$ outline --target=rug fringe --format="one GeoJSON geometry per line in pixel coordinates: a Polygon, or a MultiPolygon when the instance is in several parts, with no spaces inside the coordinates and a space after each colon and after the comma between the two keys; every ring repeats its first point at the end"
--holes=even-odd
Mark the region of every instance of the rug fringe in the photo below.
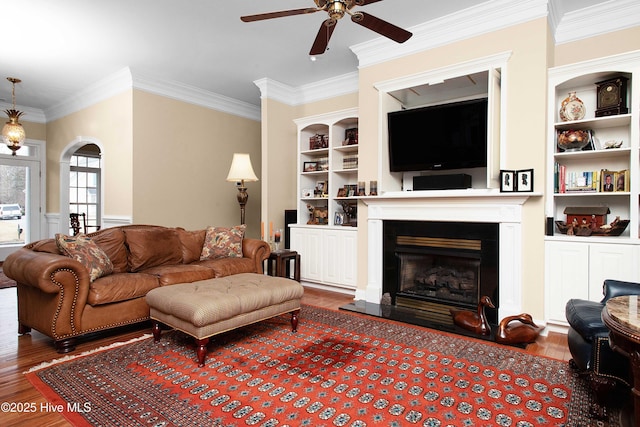
{"type": "Polygon", "coordinates": [[[109,349],[115,348],[129,344],[149,338],[153,336],[152,334],[145,334],[141,336],[122,342],[117,342],[106,346],[102,346],[97,348],[85,351],[79,354],[65,356],[48,362],[43,362],[22,373],[25,374],[35,372],[48,367],[82,357],[102,351],[109,349]]]}

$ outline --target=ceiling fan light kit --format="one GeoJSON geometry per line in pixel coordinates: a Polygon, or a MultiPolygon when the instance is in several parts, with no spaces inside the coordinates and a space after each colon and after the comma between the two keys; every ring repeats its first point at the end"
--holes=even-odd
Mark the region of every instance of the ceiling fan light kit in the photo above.
{"type": "Polygon", "coordinates": [[[241,19],[244,22],[249,22],[296,15],[312,13],[323,11],[327,12],[329,18],[322,23],[311,48],[309,55],[319,55],[325,52],[332,34],[338,21],[346,14],[351,15],[351,21],[390,39],[398,43],[402,43],[408,40],[412,35],[412,33],[374,16],[360,11],[352,12],[352,8],[356,6],[364,6],[373,3],[378,2],[383,0],[314,0],[317,8],[310,8],[296,9],[252,15],[242,16],[241,19]]]}

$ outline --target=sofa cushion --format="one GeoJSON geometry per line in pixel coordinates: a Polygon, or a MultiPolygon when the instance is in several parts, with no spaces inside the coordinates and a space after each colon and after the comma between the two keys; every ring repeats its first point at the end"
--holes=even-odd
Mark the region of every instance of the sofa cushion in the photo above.
{"type": "Polygon", "coordinates": [[[206,267],[214,271],[214,276],[216,278],[229,276],[242,273],[257,273],[255,260],[248,258],[227,257],[229,258],[221,258],[209,260],[202,260],[195,263],[195,264],[206,267]]]}
{"type": "Polygon", "coordinates": [[[176,230],[172,228],[158,227],[141,227],[139,228],[125,228],[124,231],[127,245],[129,249],[128,264],[128,270],[131,272],[137,272],[144,269],[160,265],[182,264],[182,254],[181,245],[176,230]]]}
{"type": "Polygon", "coordinates": [[[140,273],[121,273],[117,274],[113,274],[98,279],[89,286],[88,304],[95,306],[129,300],[145,296],[150,290],[159,287],[159,283],[157,277],[148,274],[140,273]]]}
{"type": "Polygon", "coordinates": [[[122,273],[127,271],[127,250],[125,244],[125,237],[124,232],[119,228],[115,227],[105,229],[98,233],[92,235],[91,238],[107,255],[113,264],[113,273],[122,273]]]}
{"type": "Polygon", "coordinates": [[[200,259],[205,238],[206,230],[188,231],[182,228],[177,228],[176,230],[181,243],[182,255],[182,262],[185,264],[189,264],[200,259]]]}
{"type": "Polygon", "coordinates": [[[180,283],[187,283],[214,278],[215,274],[214,270],[200,265],[178,264],[180,265],[166,265],[158,266],[143,270],[144,273],[156,276],[158,279],[160,287],[180,283]]]}
{"type": "Polygon", "coordinates": [[[59,233],[55,235],[56,245],[63,254],[76,260],[86,268],[89,273],[90,283],[101,277],[113,273],[113,265],[107,255],[98,245],[85,235],[69,236],[59,233]]]}
{"type": "Polygon", "coordinates": [[[246,225],[245,224],[230,228],[209,226],[206,230],[206,235],[200,258],[201,260],[243,256],[242,247],[242,241],[244,236],[246,225]]]}

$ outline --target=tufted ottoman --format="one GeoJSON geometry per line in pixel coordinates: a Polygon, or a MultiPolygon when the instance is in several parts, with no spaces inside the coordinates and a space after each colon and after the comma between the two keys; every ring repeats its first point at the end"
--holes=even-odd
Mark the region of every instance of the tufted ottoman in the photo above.
{"type": "Polygon", "coordinates": [[[156,342],[160,340],[160,322],[196,338],[198,365],[203,367],[207,351],[206,347],[211,336],[286,313],[292,313],[291,321],[292,331],[296,332],[301,301],[304,290],[301,284],[291,279],[252,273],[243,273],[229,276],[155,288],[148,292],[145,298],[150,308],[150,316],[153,322],[153,335],[156,342]]]}

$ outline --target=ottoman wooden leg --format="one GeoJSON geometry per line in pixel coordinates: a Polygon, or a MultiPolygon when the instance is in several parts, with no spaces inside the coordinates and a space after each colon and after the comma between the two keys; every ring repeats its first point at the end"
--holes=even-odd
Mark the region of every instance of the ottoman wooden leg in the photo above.
{"type": "Polygon", "coordinates": [[[152,324],[152,333],[154,338],[154,342],[158,342],[160,340],[161,334],[161,329],[160,324],[159,322],[154,320],[152,324]]]}
{"type": "Polygon", "coordinates": [[[295,332],[297,331],[298,319],[298,315],[300,312],[300,310],[299,309],[292,312],[291,313],[291,319],[292,331],[295,332]]]}
{"type": "Polygon", "coordinates": [[[207,352],[207,345],[209,341],[209,338],[206,338],[202,339],[196,339],[197,348],[196,351],[199,367],[203,367],[204,365],[205,360],[207,352]]]}

